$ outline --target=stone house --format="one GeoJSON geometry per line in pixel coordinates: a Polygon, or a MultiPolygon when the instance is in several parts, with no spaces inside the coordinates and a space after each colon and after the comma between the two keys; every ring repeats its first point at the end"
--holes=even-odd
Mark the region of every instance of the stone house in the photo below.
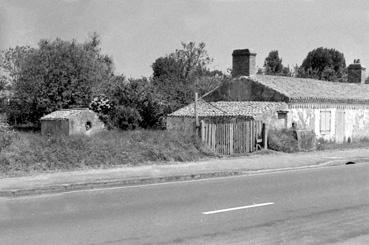
{"type": "MultiPolygon", "coordinates": [[[[285,109],[281,110],[277,109],[271,115],[269,112],[269,119],[265,118],[263,120],[270,125],[268,128],[292,127],[293,124],[297,129],[314,131],[318,139],[322,138],[329,141],[334,141],[340,143],[345,142],[349,142],[369,137],[369,84],[365,84],[365,69],[357,62],[348,66],[348,83],[341,83],[301,78],[263,75],[256,75],[256,71],[255,62],[256,54],[251,52],[247,49],[235,50],[232,55],[233,57],[233,64],[232,79],[226,82],[201,99],[211,104],[235,102],[257,102],[263,105],[261,102],[277,103],[285,103],[285,109]],[[279,123],[274,121],[284,119],[286,123],[279,123]]],[[[171,114],[168,120],[171,121],[171,116],[177,115],[183,108],[178,111],[171,114]]],[[[264,111],[263,106],[259,110],[264,111]]],[[[173,128],[170,121],[168,124],[173,128]]]]}
{"type": "MultiPolygon", "coordinates": [[[[215,122],[219,121],[226,122],[247,121],[254,120],[266,122],[277,127],[286,127],[287,122],[285,117],[280,115],[285,115],[287,108],[287,104],[283,102],[270,102],[248,101],[228,101],[208,102],[200,98],[197,105],[197,113],[200,121],[211,122],[215,122]]],[[[177,130],[189,134],[193,134],[195,129],[195,122],[194,103],[193,103],[180,109],[168,115],[167,120],[167,130],[177,130]]]]}
{"type": "Polygon", "coordinates": [[[53,136],[86,135],[90,135],[103,130],[104,128],[104,122],[100,121],[97,114],[91,110],[85,108],[80,109],[66,109],[55,111],[41,118],[41,134],[45,136],[53,136]]]}

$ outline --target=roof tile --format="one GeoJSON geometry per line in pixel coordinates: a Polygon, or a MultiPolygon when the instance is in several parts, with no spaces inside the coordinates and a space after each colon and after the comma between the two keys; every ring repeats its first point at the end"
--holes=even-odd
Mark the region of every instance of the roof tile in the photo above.
{"type": "Polygon", "coordinates": [[[344,83],[324,81],[305,78],[300,78],[279,76],[259,75],[248,77],[241,77],[241,79],[250,79],[271,89],[275,90],[293,100],[298,101],[306,101],[310,102],[314,101],[329,102],[336,102],[351,103],[356,102],[365,103],[369,103],[369,84],[364,84],[344,83]]]}
{"type": "MultiPolygon", "coordinates": [[[[261,114],[265,113],[267,111],[287,110],[287,104],[283,102],[270,102],[248,101],[228,101],[210,102],[206,102],[203,100],[199,100],[198,103],[198,109],[197,107],[199,117],[220,117],[239,116],[254,117],[261,114]]],[[[191,117],[195,117],[194,110],[194,102],[188,105],[168,115],[168,116],[191,117]]]]}

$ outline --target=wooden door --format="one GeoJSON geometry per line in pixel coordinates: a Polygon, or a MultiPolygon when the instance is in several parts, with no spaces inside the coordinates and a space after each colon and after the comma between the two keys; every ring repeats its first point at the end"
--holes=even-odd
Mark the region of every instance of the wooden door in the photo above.
{"type": "Polygon", "coordinates": [[[338,110],[336,111],[335,126],[335,139],[336,143],[343,143],[345,140],[345,112],[342,110],[338,110]]]}

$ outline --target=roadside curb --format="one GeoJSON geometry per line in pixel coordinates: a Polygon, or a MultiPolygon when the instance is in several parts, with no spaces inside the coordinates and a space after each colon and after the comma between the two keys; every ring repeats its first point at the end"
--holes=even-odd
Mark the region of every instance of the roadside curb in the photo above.
{"type": "Polygon", "coordinates": [[[37,195],[70,192],[74,191],[99,189],[115,187],[134,186],[164,183],[169,182],[186,181],[206,179],[221,177],[225,177],[247,175],[254,175],[266,173],[270,173],[317,168],[321,168],[331,166],[339,166],[343,165],[348,161],[353,161],[359,163],[368,161],[369,159],[365,158],[366,159],[358,159],[352,160],[342,159],[332,160],[316,164],[297,167],[291,167],[271,169],[267,169],[251,170],[243,169],[231,171],[225,171],[202,173],[198,173],[182,175],[151,177],[128,179],[110,179],[99,181],[76,183],[54,185],[27,189],[18,189],[0,190],[0,197],[16,197],[37,195]]]}

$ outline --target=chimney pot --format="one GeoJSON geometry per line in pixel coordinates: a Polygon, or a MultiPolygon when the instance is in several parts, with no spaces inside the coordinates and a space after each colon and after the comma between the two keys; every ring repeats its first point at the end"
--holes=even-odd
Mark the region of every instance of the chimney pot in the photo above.
{"type": "Polygon", "coordinates": [[[355,83],[364,84],[365,82],[365,68],[361,66],[360,61],[360,59],[355,59],[353,63],[354,64],[350,64],[347,69],[348,69],[348,83],[355,83]]]}
{"type": "Polygon", "coordinates": [[[233,59],[232,64],[232,75],[233,77],[244,76],[251,76],[256,74],[256,53],[252,53],[249,49],[238,49],[233,51],[232,55],[233,59]]]}

